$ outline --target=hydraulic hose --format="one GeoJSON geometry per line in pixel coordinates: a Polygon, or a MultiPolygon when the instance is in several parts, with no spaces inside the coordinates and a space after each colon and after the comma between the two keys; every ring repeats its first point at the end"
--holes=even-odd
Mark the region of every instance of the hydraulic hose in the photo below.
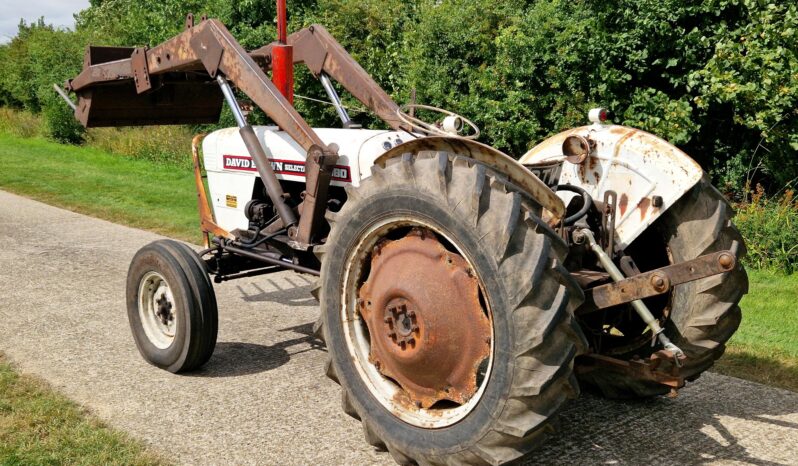
{"type": "Polygon", "coordinates": [[[557,190],[572,192],[581,195],[583,200],[583,204],[579,211],[572,215],[565,218],[564,222],[565,226],[569,226],[573,225],[587,214],[593,204],[592,196],[584,189],[580,187],[572,185],[558,185],[557,190]]]}

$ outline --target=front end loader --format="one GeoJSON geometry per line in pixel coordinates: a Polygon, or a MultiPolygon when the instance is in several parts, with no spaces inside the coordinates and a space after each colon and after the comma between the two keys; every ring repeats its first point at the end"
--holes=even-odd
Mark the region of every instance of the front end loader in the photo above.
{"type": "Polygon", "coordinates": [[[182,243],[164,239],[143,247],[132,260],[127,280],[127,308],[134,339],[143,357],[155,366],[176,373],[197,369],[213,356],[218,322],[213,283],[289,270],[317,277],[321,314],[315,328],[328,347],[327,375],[341,386],[343,411],[361,421],[367,442],[388,451],[399,464],[502,464],[522,457],[550,436],[557,410],[585,386],[617,399],[672,394],[713,365],[742,318],[738,304],[747,289],[747,276],[740,263],[746,247],[732,221],[733,211],[693,159],[662,139],[637,129],[607,124],[604,110],[590,111],[589,125],[554,135],[518,159],[475,141],[479,129],[466,118],[443,110],[439,121],[426,121],[418,115],[439,109],[417,105],[398,106],[322,26],[315,25],[290,35],[286,34],[284,1],[278,3],[278,41],[254,51],[245,51],[219,21],[188,16],[184,32],[153,48],[88,47],[83,71],[65,84],[65,91],[77,95],[75,115],[86,127],[216,123],[226,102],[238,126],[195,138],[192,149],[204,250],[198,252],[182,243]],[[342,128],[312,129],[293,106],[293,69],[303,63],[322,84],[341,119],[342,128]],[[367,130],[352,122],[331,81],[336,82],[386,123],[388,130],[367,130]],[[268,115],[275,126],[250,126],[237,98],[243,94],[268,115]]]}

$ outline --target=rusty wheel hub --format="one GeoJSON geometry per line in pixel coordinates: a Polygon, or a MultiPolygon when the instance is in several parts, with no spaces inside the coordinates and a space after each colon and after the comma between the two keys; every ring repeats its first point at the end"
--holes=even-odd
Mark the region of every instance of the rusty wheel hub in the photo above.
{"type": "Polygon", "coordinates": [[[369,330],[370,338],[370,361],[383,375],[392,379],[404,389],[408,401],[418,407],[428,408],[443,399],[464,405],[477,391],[477,371],[484,360],[491,355],[491,326],[488,314],[480,303],[478,279],[467,261],[461,256],[446,249],[431,231],[415,228],[404,238],[379,244],[372,253],[371,268],[368,279],[359,289],[358,309],[369,330]]]}

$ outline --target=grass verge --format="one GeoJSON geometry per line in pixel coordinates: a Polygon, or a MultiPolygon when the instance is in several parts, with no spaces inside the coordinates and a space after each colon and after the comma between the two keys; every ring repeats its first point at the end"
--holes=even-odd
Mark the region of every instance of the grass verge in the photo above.
{"type": "Polygon", "coordinates": [[[108,428],[78,406],[50,389],[46,384],[34,378],[16,373],[0,353],[0,465],[33,465],[56,464],[97,465],[101,464],[150,465],[166,464],[156,456],[146,451],[144,447],[122,433],[108,428]]]}
{"type": "Polygon", "coordinates": [[[749,294],[742,300],[743,320],[738,331],[729,342],[725,355],[717,362],[714,371],[798,392],[798,304],[798,274],[786,275],[777,272],[749,270],[750,288],[749,294]]]}
{"type": "MultiPolygon", "coordinates": [[[[118,156],[95,148],[63,145],[38,138],[26,139],[0,132],[0,188],[67,209],[188,241],[199,242],[201,238],[196,203],[196,193],[192,172],[186,169],[118,156]]],[[[190,147],[186,147],[186,157],[190,157],[190,147]]]]}
{"type": "MultiPolygon", "coordinates": [[[[0,188],[83,213],[190,241],[199,242],[198,224],[193,176],[190,171],[109,154],[98,149],[66,146],[39,139],[27,139],[0,133],[0,188]]],[[[726,354],[715,366],[714,371],[798,391],[798,305],[798,274],[787,276],[774,272],[750,271],[751,290],[742,303],[744,321],[730,343],[726,354]]]]}

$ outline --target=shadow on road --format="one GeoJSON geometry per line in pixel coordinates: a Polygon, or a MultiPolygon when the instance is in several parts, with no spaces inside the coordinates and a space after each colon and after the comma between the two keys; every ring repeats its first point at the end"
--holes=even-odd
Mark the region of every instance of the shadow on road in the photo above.
{"type": "Polygon", "coordinates": [[[255,288],[256,293],[248,293],[242,286],[236,285],[241,295],[243,300],[247,302],[269,302],[292,306],[316,306],[317,302],[311,294],[311,290],[315,287],[315,283],[304,276],[296,274],[282,277],[278,280],[267,278],[263,281],[269,285],[272,291],[266,291],[255,282],[246,286],[255,288]]]}
{"type": "Polygon", "coordinates": [[[251,343],[231,342],[218,342],[212,357],[200,370],[186,375],[197,377],[233,377],[254,374],[275,369],[289,362],[292,356],[309,351],[319,350],[326,351],[322,341],[313,336],[313,322],[301,325],[278,330],[283,332],[301,335],[300,337],[291,338],[269,346],[251,343]]]}

